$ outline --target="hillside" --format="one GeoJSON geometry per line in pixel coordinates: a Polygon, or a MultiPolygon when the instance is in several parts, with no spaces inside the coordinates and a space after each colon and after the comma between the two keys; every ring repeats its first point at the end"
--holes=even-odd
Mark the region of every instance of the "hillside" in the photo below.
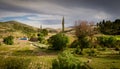
{"type": "Polygon", "coordinates": [[[5,22],[0,22],[0,37],[3,37],[9,35],[13,35],[17,37],[31,35],[32,33],[36,33],[37,32],[37,28],[24,24],[16,21],[9,21],[5,22]]]}

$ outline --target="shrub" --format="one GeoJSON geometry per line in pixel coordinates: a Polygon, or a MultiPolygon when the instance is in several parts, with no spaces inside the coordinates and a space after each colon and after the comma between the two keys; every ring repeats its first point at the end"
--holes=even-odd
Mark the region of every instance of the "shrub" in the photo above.
{"type": "Polygon", "coordinates": [[[54,50],[62,50],[66,47],[68,42],[69,42],[68,37],[63,34],[64,33],[61,33],[54,35],[48,39],[48,42],[54,50]]]}
{"type": "Polygon", "coordinates": [[[70,46],[72,48],[76,48],[77,47],[79,43],[78,40],[74,40],[70,46]]]}
{"type": "Polygon", "coordinates": [[[44,36],[48,35],[48,30],[47,29],[43,29],[42,28],[41,33],[43,33],[44,36]]]}
{"type": "Polygon", "coordinates": [[[48,35],[48,30],[46,29],[41,29],[39,32],[38,37],[40,33],[42,33],[44,37],[45,36],[48,35]]]}
{"type": "Polygon", "coordinates": [[[52,69],[84,69],[82,68],[86,69],[86,66],[85,68],[84,63],[80,62],[79,59],[78,59],[74,56],[72,56],[74,55],[69,52],[64,52],[58,56],[58,59],[54,59],[52,62],[52,69]]]}
{"type": "Polygon", "coordinates": [[[80,48],[79,45],[78,45],[75,50],[76,55],[77,54],[81,54],[82,56],[83,53],[80,48]]]}
{"type": "Polygon", "coordinates": [[[82,38],[79,40],[78,41],[77,45],[78,43],[76,50],[76,54],[83,54],[83,52],[82,52],[84,48],[90,48],[91,46],[91,45],[90,41],[86,38],[82,38]]]}
{"type": "Polygon", "coordinates": [[[94,49],[92,49],[87,52],[89,56],[96,56],[97,54],[96,50],[94,49]]]}
{"type": "Polygon", "coordinates": [[[4,37],[3,42],[8,45],[13,45],[14,42],[13,41],[14,37],[13,36],[9,36],[5,38],[4,37]]]}
{"type": "Polygon", "coordinates": [[[40,43],[42,43],[44,39],[44,34],[43,33],[39,33],[38,35],[38,39],[40,43]]]}
{"type": "Polygon", "coordinates": [[[80,49],[76,50],[75,49],[76,54],[84,55],[89,56],[97,56],[98,52],[94,49],[86,48],[88,49],[84,49],[83,51],[78,50],[80,49]]]}
{"type": "Polygon", "coordinates": [[[102,46],[103,47],[114,48],[117,44],[116,45],[117,41],[114,37],[97,37],[98,44],[102,46]]]}

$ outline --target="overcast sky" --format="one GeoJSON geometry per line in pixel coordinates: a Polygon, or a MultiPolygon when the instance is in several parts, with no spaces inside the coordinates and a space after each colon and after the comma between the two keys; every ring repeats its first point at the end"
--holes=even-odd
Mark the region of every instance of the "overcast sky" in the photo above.
{"type": "Polygon", "coordinates": [[[43,27],[60,28],[61,26],[61,22],[63,15],[65,18],[65,26],[69,26],[74,25],[75,21],[77,20],[81,20],[94,21],[95,23],[100,21],[104,19],[107,20],[114,20],[120,18],[120,0],[0,0],[0,21],[5,21],[14,20],[30,25],[37,27],[39,27],[42,23],[43,27]]]}

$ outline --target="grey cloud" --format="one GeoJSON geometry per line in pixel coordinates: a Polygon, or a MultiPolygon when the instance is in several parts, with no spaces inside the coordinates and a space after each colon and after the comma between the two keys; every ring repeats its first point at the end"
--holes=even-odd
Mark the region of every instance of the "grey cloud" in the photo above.
{"type": "Polygon", "coordinates": [[[68,15],[75,16],[82,16],[87,18],[88,17],[93,15],[93,16],[98,13],[99,15],[99,12],[103,12],[107,14],[112,16],[113,17],[118,17],[120,16],[119,11],[120,13],[119,5],[120,7],[120,0],[2,0],[0,2],[0,10],[10,11],[19,12],[32,13],[43,14],[47,14],[62,15],[66,15],[70,16],[68,15]],[[26,3],[27,4],[22,4],[22,3],[26,3]],[[16,4],[14,3],[18,3],[18,5],[16,4]],[[13,3],[11,2],[13,1],[13,3]]]}
{"type": "Polygon", "coordinates": [[[34,10],[21,7],[9,4],[0,2],[0,10],[8,11],[19,12],[29,12],[27,13],[37,12],[35,11],[34,10]]]}

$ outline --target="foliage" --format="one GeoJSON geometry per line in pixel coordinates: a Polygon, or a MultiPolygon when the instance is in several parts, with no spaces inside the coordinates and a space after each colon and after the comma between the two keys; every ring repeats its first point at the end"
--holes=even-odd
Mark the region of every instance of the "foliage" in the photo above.
{"type": "Polygon", "coordinates": [[[5,38],[4,37],[3,42],[8,45],[13,45],[14,42],[13,41],[14,37],[13,36],[9,36],[5,38]]]}
{"type": "Polygon", "coordinates": [[[54,35],[48,39],[48,43],[51,44],[52,48],[55,50],[62,50],[66,47],[68,42],[69,42],[68,38],[65,34],[61,33],[57,33],[59,34],[54,35]]]}
{"type": "Polygon", "coordinates": [[[0,65],[0,69],[27,69],[30,62],[30,60],[29,59],[19,58],[8,57],[6,58],[1,60],[0,63],[1,61],[0,65]],[[1,65],[1,63],[2,63],[2,64],[1,65]]]}
{"type": "Polygon", "coordinates": [[[71,43],[70,47],[72,48],[76,48],[77,47],[79,43],[78,40],[75,40],[71,43]]]}
{"type": "Polygon", "coordinates": [[[96,56],[97,55],[97,51],[94,49],[89,49],[91,50],[87,50],[89,51],[87,52],[89,56],[96,56]]]}
{"type": "Polygon", "coordinates": [[[91,45],[90,41],[86,38],[80,38],[82,39],[77,41],[79,42],[77,45],[75,53],[78,54],[84,54],[82,52],[84,48],[90,48],[91,46],[91,45]]]}
{"type": "Polygon", "coordinates": [[[120,35],[120,19],[116,19],[115,21],[111,22],[112,21],[107,21],[103,20],[102,22],[97,23],[97,27],[98,26],[101,33],[111,35],[120,35]]]}
{"type": "Polygon", "coordinates": [[[45,36],[48,35],[48,31],[45,29],[40,29],[39,33],[38,34],[38,39],[40,43],[45,43],[45,36]]]}
{"type": "Polygon", "coordinates": [[[78,54],[83,54],[83,53],[78,45],[75,50],[75,53],[78,54]]]}
{"type": "Polygon", "coordinates": [[[43,33],[39,33],[38,35],[38,39],[41,44],[44,39],[44,37],[43,33]]]}
{"type": "Polygon", "coordinates": [[[41,32],[44,36],[48,35],[48,30],[46,29],[42,29],[41,32]]]}
{"type": "Polygon", "coordinates": [[[77,21],[76,23],[75,30],[75,34],[78,39],[77,38],[78,44],[77,42],[78,45],[76,46],[78,46],[76,50],[76,53],[82,54],[83,49],[89,47],[90,47],[91,44],[87,37],[89,36],[91,39],[92,41],[92,37],[94,34],[94,28],[91,27],[94,25],[93,22],[81,21],[77,21]],[[80,49],[80,50],[79,51],[79,49],[80,49]]]}
{"type": "Polygon", "coordinates": [[[97,51],[97,50],[93,48],[87,48],[82,51],[78,48],[76,48],[75,53],[78,54],[88,56],[96,56],[96,55],[100,53],[98,52],[97,51]]]}
{"type": "Polygon", "coordinates": [[[97,37],[98,44],[102,46],[102,47],[115,48],[113,47],[118,46],[116,45],[117,41],[114,37],[104,37],[100,36],[102,37],[97,37]]]}
{"type": "Polygon", "coordinates": [[[72,56],[74,55],[69,52],[64,52],[58,56],[58,59],[54,59],[52,63],[52,69],[84,69],[82,68],[86,69],[88,68],[85,68],[84,63],[83,64],[80,60],[79,62],[79,58],[78,60],[75,56],[72,56]]]}

